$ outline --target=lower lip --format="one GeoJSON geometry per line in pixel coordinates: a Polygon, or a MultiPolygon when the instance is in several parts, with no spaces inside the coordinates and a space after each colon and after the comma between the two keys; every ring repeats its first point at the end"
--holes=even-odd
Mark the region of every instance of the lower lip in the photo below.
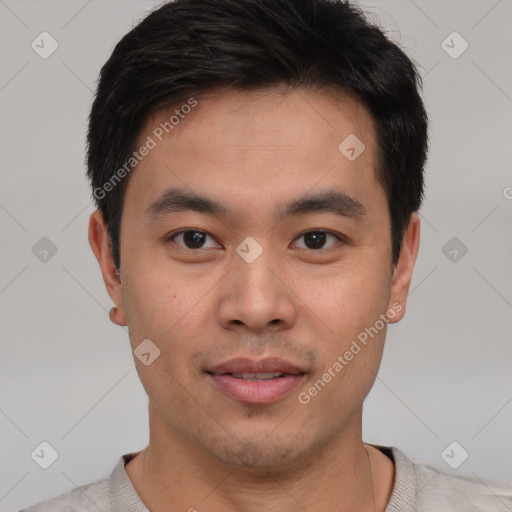
{"type": "Polygon", "coordinates": [[[267,404],[275,402],[285,396],[305,378],[305,374],[289,375],[280,378],[265,380],[247,380],[236,378],[228,374],[221,375],[213,374],[208,374],[214,383],[227,395],[236,400],[247,403],[260,404],[267,404]]]}

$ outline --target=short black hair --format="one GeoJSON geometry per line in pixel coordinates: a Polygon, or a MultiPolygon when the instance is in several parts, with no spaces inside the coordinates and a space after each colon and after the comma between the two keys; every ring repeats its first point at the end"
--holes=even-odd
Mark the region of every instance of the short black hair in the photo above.
{"type": "Polygon", "coordinates": [[[392,263],[396,264],[411,213],[419,210],[423,196],[424,181],[423,175],[428,143],[427,116],[420,94],[422,82],[415,65],[397,45],[387,38],[382,29],[368,19],[360,8],[348,1],[324,0],[177,0],[166,3],[152,12],[120,40],[101,70],[96,94],[90,114],[87,141],[87,173],[92,185],[94,199],[106,222],[116,268],[120,269],[119,241],[124,192],[129,178],[127,162],[134,166],[133,152],[141,131],[149,115],[159,109],[179,104],[224,85],[246,91],[281,86],[316,88],[328,87],[351,94],[366,106],[373,118],[378,149],[376,174],[386,193],[390,212],[392,263]]]}

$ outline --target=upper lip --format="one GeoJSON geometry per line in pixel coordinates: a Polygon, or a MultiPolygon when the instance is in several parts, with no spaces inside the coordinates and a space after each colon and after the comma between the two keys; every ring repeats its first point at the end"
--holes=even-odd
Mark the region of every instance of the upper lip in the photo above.
{"type": "Polygon", "coordinates": [[[255,373],[278,372],[288,374],[300,374],[305,372],[295,365],[283,359],[275,357],[270,357],[259,360],[253,360],[249,358],[238,357],[227,361],[213,367],[207,368],[206,372],[217,374],[240,373],[255,373]]]}

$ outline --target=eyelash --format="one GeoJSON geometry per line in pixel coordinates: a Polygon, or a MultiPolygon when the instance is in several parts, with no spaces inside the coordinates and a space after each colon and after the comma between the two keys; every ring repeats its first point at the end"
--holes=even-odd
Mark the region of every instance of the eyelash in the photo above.
{"type": "MultiPolygon", "coordinates": [[[[183,229],[170,235],[166,237],[166,241],[176,243],[174,240],[179,235],[190,232],[204,234],[214,239],[214,237],[208,233],[202,230],[196,229],[183,229]]],[[[346,240],[340,235],[330,231],[324,230],[309,230],[302,233],[295,239],[301,238],[309,234],[315,233],[324,233],[332,236],[342,243],[346,243],[346,240]]],[[[310,249],[306,247],[304,248],[299,248],[314,252],[327,251],[332,250],[336,247],[326,249],[322,248],[316,249],[310,249]]],[[[179,246],[180,248],[191,251],[196,252],[200,251],[204,247],[193,249],[187,247],[179,246]]]]}

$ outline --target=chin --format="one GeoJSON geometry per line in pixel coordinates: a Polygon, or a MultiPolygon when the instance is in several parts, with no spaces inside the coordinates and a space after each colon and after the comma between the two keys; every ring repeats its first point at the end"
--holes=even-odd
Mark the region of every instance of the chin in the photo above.
{"type": "Polygon", "coordinates": [[[300,455],[296,446],[267,446],[270,444],[263,442],[259,444],[257,442],[247,441],[229,445],[225,445],[217,449],[212,451],[212,454],[225,463],[229,465],[243,467],[249,469],[270,471],[280,467],[289,465],[299,459],[300,455]]]}
{"type": "Polygon", "coordinates": [[[270,439],[268,433],[257,434],[246,431],[243,437],[239,437],[235,434],[214,439],[210,438],[203,442],[203,448],[212,456],[230,466],[235,466],[248,469],[255,473],[262,472],[266,474],[276,471],[278,472],[287,466],[292,466],[301,461],[308,452],[313,451],[313,447],[308,447],[303,444],[305,440],[293,435],[283,435],[270,439]]]}

